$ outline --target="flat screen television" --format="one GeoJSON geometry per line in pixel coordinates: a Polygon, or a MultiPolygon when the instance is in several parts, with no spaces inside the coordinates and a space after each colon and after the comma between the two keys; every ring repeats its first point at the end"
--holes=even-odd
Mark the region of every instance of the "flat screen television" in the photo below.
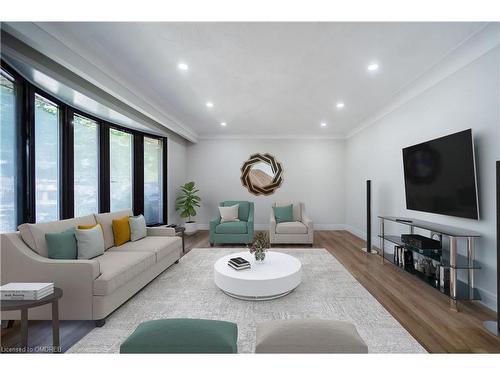
{"type": "Polygon", "coordinates": [[[406,201],[407,209],[479,220],[479,215],[477,189],[472,131],[469,129],[402,149],[403,155],[406,201]]]}

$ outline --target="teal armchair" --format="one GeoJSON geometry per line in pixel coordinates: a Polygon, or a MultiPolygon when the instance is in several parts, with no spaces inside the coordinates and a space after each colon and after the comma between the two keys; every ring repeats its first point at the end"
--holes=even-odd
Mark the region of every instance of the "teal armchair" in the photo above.
{"type": "Polygon", "coordinates": [[[221,223],[220,213],[210,221],[210,233],[209,237],[210,245],[214,247],[214,244],[248,244],[253,241],[254,233],[254,203],[245,201],[224,201],[218,205],[224,207],[239,204],[238,215],[239,222],[227,222],[221,223]]]}

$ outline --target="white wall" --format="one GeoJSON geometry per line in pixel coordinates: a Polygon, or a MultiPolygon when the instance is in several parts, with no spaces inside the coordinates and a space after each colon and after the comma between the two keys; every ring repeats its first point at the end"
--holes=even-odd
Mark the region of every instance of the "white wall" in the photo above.
{"type": "Polygon", "coordinates": [[[168,219],[169,223],[179,223],[180,219],[175,209],[175,203],[176,197],[179,191],[179,186],[185,183],[187,166],[187,142],[182,138],[175,136],[168,137],[168,203],[168,219]]]}
{"type": "Polygon", "coordinates": [[[334,229],[343,224],[345,215],[344,198],[344,170],[345,162],[344,141],[331,139],[320,140],[272,139],[220,139],[216,140],[201,140],[196,144],[188,145],[187,179],[197,182],[203,202],[195,221],[207,229],[210,218],[218,213],[218,203],[225,200],[246,200],[255,202],[255,228],[268,228],[271,205],[274,201],[300,200],[305,202],[306,209],[317,228],[334,229]],[[273,154],[282,163],[284,171],[284,181],[281,187],[272,195],[266,197],[251,195],[240,182],[240,168],[250,155],[258,152],[273,154]]]}
{"type": "MultiPolygon", "coordinates": [[[[372,117],[361,122],[346,140],[276,139],[207,139],[187,146],[187,164],[186,181],[193,180],[198,184],[203,202],[196,219],[202,228],[207,228],[210,218],[217,213],[217,206],[220,201],[232,199],[255,201],[257,228],[267,228],[271,203],[275,201],[300,199],[305,201],[309,213],[318,228],[331,229],[347,229],[362,238],[366,238],[365,207],[365,179],[373,180],[373,243],[378,244],[378,215],[402,215],[475,230],[484,236],[476,242],[476,256],[483,268],[476,272],[476,285],[482,292],[482,303],[496,310],[495,173],[495,161],[500,159],[500,56],[498,24],[491,24],[487,28],[469,40],[395,96],[393,100],[372,117]],[[477,221],[406,210],[401,150],[405,147],[472,127],[475,145],[481,220],[477,221]],[[253,196],[242,186],[239,178],[241,165],[251,153],[269,152],[282,162],[285,172],[283,185],[275,194],[268,197],[253,196]]],[[[388,230],[396,234],[404,231],[399,225],[389,225],[388,230]]]]}
{"type": "MultiPolygon", "coordinates": [[[[401,104],[347,140],[346,147],[346,220],[347,228],[365,238],[364,193],[365,179],[373,179],[373,214],[374,242],[379,230],[377,215],[398,215],[412,217],[474,230],[484,234],[476,243],[476,255],[483,269],[476,272],[476,286],[482,290],[483,302],[494,309],[496,290],[495,191],[495,161],[500,159],[499,81],[500,83],[498,39],[496,47],[474,59],[452,74],[447,76],[408,101],[401,104]],[[411,211],[406,209],[401,151],[404,147],[462,130],[472,128],[475,144],[481,221],[477,221],[411,211]]],[[[496,26],[485,31],[490,37],[499,38],[496,26]]],[[[398,228],[393,226],[389,229],[394,231],[398,228]]]]}

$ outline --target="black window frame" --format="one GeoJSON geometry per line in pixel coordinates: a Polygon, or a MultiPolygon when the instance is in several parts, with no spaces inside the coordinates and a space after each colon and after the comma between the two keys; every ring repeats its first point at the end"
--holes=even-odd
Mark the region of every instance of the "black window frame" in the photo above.
{"type": "Polygon", "coordinates": [[[18,167],[17,206],[17,225],[27,222],[36,223],[35,168],[35,93],[59,106],[59,164],[59,220],[66,219],[74,217],[74,130],[73,123],[74,115],[79,115],[97,122],[98,126],[98,151],[99,155],[98,188],[98,197],[99,213],[110,212],[110,141],[109,134],[111,128],[132,134],[133,138],[133,144],[132,157],[133,161],[132,174],[132,209],[135,215],[144,214],[144,137],[159,139],[163,142],[163,166],[162,170],[163,186],[163,205],[162,222],[151,225],[168,224],[168,137],[133,129],[107,121],[68,104],[30,82],[20,74],[4,60],[0,58],[0,68],[13,78],[16,85],[16,100],[18,115],[18,132],[17,163],[18,167]]]}

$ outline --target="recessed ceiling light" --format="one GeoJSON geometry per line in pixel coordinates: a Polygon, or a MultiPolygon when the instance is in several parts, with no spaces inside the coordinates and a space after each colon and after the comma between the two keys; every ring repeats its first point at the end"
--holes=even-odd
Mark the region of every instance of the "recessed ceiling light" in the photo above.
{"type": "Polygon", "coordinates": [[[342,102],[337,102],[336,107],[338,109],[343,109],[345,106],[346,105],[342,102]]]}
{"type": "Polygon", "coordinates": [[[208,101],[207,103],[206,101],[206,107],[209,108],[213,108],[214,104],[212,102],[208,101]]]}
{"type": "Polygon", "coordinates": [[[227,123],[226,122],[222,122],[219,124],[223,127],[227,126],[227,123]]]}
{"type": "Polygon", "coordinates": [[[187,71],[189,68],[189,66],[185,63],[179,63],[178,65],[178,69],[182,70],[183,71],[187,71]]]}
{"type": "Polygon", "coordinates": [[[373,71],[377,71],[379,68],[379,67],[378,63],[373,62],[375,63],[371,63],[367,66],[367,70],[373,72],[373,71]]]}
{"type": "Polygon", "coordinates": [[[320,125],[322,126],[320,127],[326,127],[327,126],[326,122],[322,122],[320,125]]]}

